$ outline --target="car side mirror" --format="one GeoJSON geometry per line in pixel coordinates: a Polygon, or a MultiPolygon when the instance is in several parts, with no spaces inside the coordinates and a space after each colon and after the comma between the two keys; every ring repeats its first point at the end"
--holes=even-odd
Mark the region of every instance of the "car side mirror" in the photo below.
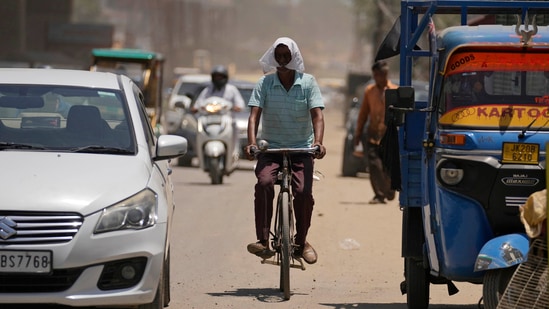
{"type": "Polygon", "coordinates": [[[188,147],[188,142],[186,138],[180,136],[172,135],[160,135],[157,141],[155,155],[154,159],[155,161],[171,159],[179,157],[186,154],[188,147]]]}
{"type": "Polygon", "coordinates": [[[183,96],[179,98],[174,102],[173,103],[173,107],[174,109],[177,108],[184,110],[188,110],[190,107],[192,101],[191,100],[191,99],[185,96],[183,96]]]}
{"type": "Polygon", "coordinates": [[[185,103],[181,101],[177,101],[174,103],[174,107],[184,109],[186,109],[185,103]]]}
{"type": "Polygon", "coordinates": [[[386,123],[392,121],[395,125],[399,126],[405,123],[405,113],[415,110],[415,92],[413,86],[402,86],[395,89],[388,89],[385,91],[386,107],[386,123]]]}

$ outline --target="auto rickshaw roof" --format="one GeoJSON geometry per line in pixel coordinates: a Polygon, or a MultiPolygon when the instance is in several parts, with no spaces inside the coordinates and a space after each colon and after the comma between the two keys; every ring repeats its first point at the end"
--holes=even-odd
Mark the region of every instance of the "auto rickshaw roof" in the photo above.
{"type": "Polygon", "coordinates": [[[163,60],[163,55],[159,53],[145,50],[137,49],[122,49],[107,48],[103,49],[93,49],[92,54],[94,57],[111,58],[129,59],[142,60],[153,60],[155,59],[161,61],[163,60]]]}
{"type": "MultiPolygon", "coordinates": [[[[473,43],[489,43],[512,44],[521,44],[521,36],[516,33],[516,26],[492,25],[480,25],[478,26],[457,26],[449,27],[441,31],[438,37],[438,47],[442,47],[448,49],[453,49],[453,47],[464,44],[473,43]]],[[[531,42],[532,45],[541,44],[549,44],[549,36],[546,35],[549,33],[549,26],[537,26],[537,35],[534,35],[531,42]]],[[[522,26],[519,30],[525,30],[522,26]]],[[[533,30],[531,25],[529,30],[533,30]]]]}
{"type": "MultiPolygon", "coordinates": [[[[447,51],[441,54],[442,63],[445,63],[447,58],[457,49],[469,46],[474,46],[477,48],[499,50],[510,48],[530,48],[539,50],[542,49],[549,52],[549,35],[549,26],[537,26],[537,35],[533,35],[532,39],[526,46],[521,40],[522,37],[516,33],[516,26],[492,25],[481,25],[477,26],[458,26],[446,28],[437,35],[437,49],[447,51]]],[[[525,30],[522,26],[521,30],[525,30]]]]}

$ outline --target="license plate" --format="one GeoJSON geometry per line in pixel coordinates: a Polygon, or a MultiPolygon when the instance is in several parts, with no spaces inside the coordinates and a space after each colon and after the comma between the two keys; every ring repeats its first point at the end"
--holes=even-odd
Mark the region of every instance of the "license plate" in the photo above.
{"type": "Polygon", "coordinates": [[[539,160],[539,144],[523,143],[508,143],[504,142],[502,149],[502,163],[508,163],[531,164],[538,164],[539,160]]]}
{"type": "Polygon", "coordinates": [[[0,252],[0,272],[11,273],[51,273],[52,257],[52,251],[2,251],[0,252]]]}

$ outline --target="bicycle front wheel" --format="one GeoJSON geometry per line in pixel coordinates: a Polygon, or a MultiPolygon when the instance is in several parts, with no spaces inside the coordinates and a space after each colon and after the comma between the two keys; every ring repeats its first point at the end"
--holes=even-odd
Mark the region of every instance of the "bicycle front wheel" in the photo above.
{"type": "Polygon", "coordinates": [[[290,299],[290,256],[291,252],[290,231],[290,196],[288,192],[282,192],[282,196],[279,207],[279,216],[280,220],[278,221],[280,225],[279,230],[281,231],[280,274],[280,289],[284,294],[284,299],[290,299]]]}

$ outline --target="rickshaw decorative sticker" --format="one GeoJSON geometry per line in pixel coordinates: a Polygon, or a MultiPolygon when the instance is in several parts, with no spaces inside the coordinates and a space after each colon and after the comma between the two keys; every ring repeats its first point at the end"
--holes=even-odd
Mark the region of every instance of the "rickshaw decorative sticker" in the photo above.
{"type": "Polygon", "coordinates": [[[444,125],[486,128],[523,128],[529,126],[536,128],[549,127],[549,53],[540,51],[519,49],[507,46],[491,47],[489,51],[458,51],[449,57],[443,72],[444,82],[442,91],[439,124],[444,125]]]}
{"type": "Polygon", "coordinates": [[[463,52],[458,52],[449,57],[444,73],[445,75],[463,72],[474,71],[514,71],[518,70],[525,71],[544,71],[549,69],[549,65],[547,62],[549,59],[549,54],[539,52],[525,53],[517,51],[500,51],[495,47],[493,47],[494,51],[489,52],[485,51],[463,52]]]}
{"type": "Polygon", "coordinates": [[[542,125],[549,121],[549,107],[517,105],[512,106],[506,105],[494,105],[484,105],[460,107],[452,109],[443,115],[438,122],[443,125],[464,126],[487,127],[523,127],[528,126],[533,120],[540,123],[534,127],[542,125]]]}

